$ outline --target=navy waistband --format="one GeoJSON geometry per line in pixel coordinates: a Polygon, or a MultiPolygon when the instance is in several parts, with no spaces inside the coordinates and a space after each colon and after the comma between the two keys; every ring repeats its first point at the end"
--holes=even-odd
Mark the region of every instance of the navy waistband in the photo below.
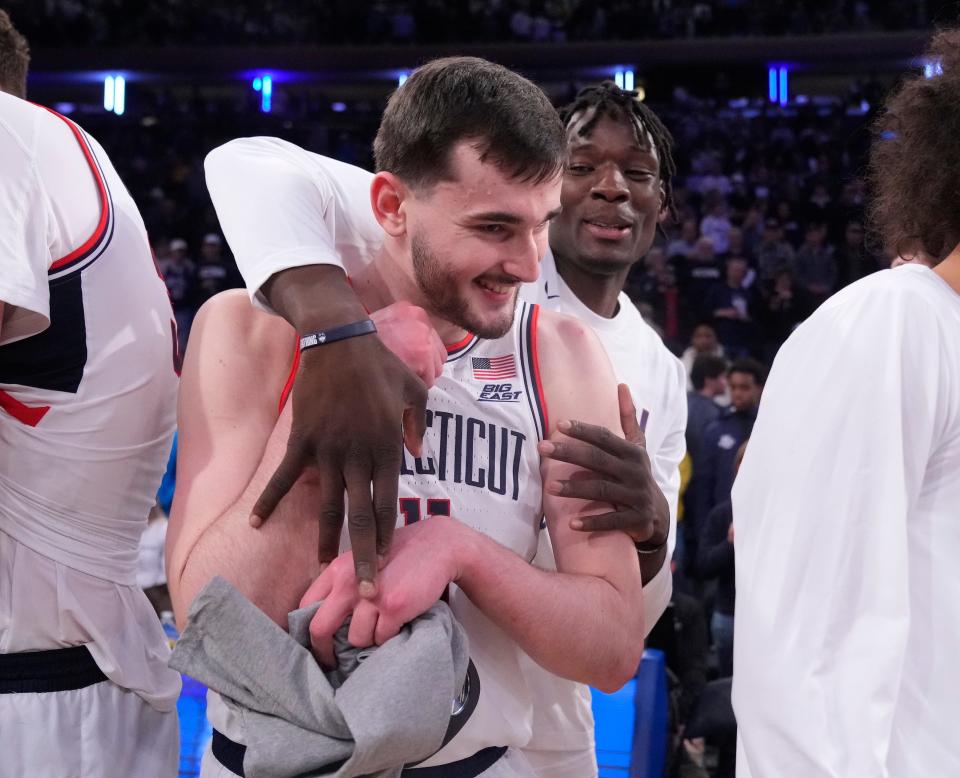
{"type": "Polygon", "coordinates": [[[85,645],[42,651],[0,654],[0,693],[43,693],[76,690],[107,680],[85,645]]]}
{"type": "MultiPolygon", "coordinates": [[[[507,747],[488,747],[467,758],[456,762],[430,767],[403,769],[402,778],[476,778],[500,759],[507,751],[507,747]]],[[[235,742],[214,728],[211,747],[212,754],[221,765],[237,776],[244,776],[243,761],[247,746],[235,742]]]]}

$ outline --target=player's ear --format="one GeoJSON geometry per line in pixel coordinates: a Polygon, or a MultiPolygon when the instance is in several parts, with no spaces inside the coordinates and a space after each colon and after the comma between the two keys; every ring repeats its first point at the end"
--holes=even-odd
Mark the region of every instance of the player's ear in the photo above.
{"type": "Polygon", "coordinates": [[[380,172],[375,175],[371,185],[371,204],[374,215],[381,227],[392,237],[402,237],[406,230],[406,215],[404,204],[410,194],[409,190],[397,176],[388,172],[380,172]]]}

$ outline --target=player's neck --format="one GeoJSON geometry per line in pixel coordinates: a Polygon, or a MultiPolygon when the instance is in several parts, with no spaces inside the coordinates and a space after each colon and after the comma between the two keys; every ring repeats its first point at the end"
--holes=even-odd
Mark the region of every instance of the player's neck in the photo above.
{"type": "Polygon", "coordinates": [[[598,315],[605,318],[613,318],[619,310],[618,297],[625,284],[630,268],[626,267],[610,274],[592,272],[576,263],[567,260],[555,254],[555,261],[559,274],[576,296],[585,306],[598,315]]]}
{"type": "Polygon", "coordinates": [[[941,276],[948,285],[958,294],[960,294],[960,244],[947,257],[934,268],[934,272],[941,276]]]}
{"type": "Polygon", "coordinates": [[[412,279],[400,269],[398,262],[392,256],[385,245],[379,251],[372,262],[365,267],[356,275],[351,277],[351,283],[362,304],[371,312],[379,310],[397,302],[405,301],[423,308],[427,313],[435,330],[445,344],[457,343],[463,340],[467,333],[463,328],[436,316],[431,310],[427,300],[423,299],[420,289],[412,279]]]}

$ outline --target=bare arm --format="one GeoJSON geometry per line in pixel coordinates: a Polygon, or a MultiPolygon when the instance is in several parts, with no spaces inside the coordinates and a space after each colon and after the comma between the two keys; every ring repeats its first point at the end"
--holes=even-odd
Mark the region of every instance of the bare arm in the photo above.
{"type": "Polygon", "coordinates": [[[251,506],[282,455],[289,426],[289,411],[278,421],[278,403],[293,355],[293,332],[282,320],[254,310],[242,293],[229,292],[211,299],[196,317],[182,377],[179,410],[178,482],[170,519],[167,544],[167,570],[174,607],[181,625],[191,600],[215,574],[227,579],[276,621],[284,625],[286,615],[318,569],[316,551],[318,528],[315,510],[303,499],[302,488],[295,489],[279,508],[288,520],[275,522],[258,532],[250,527],[247,519],[251,506]]]}

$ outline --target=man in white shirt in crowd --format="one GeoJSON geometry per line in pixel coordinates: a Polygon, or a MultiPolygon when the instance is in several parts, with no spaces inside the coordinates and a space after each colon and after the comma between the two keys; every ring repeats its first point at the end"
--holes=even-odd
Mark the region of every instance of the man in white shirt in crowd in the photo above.
{"type": "MultiPolygon", "coordinates": [[[[645,426],[650,468],[636,458],[639,450],[585,425],[576,425],[570,434],[604,447],[557,445],[552,455],[598,471],[599,479],[562,485],[561,495],[591,497],[601,488],[619,508],[609,520],[632,534],[639,545],[644,573],[647,625],[651,627],[669,602],[672,584],[667,560],[672,550],[686,416],[683,369],[621,291],[631,266],[648,251],[660,220],[669,212],[672,169],[669,134],[652,112],[633,95],[608,83],[586,89],[563,113],[571,156],[561,192],[563,211],[553,222],[539,282],[522,287],[521,297],[582,319],[596,331],[632,396],[621,393],[624,430],[645,426]],[[635,422],[633,402],[639,407],[640,425],[635,422]]],[[[278,139],[235,140],[207,156],[207,181],[223,229],[257,304],[268,302],[298,328],[322,294],[331,299],[330,283],[340,284],[338,300],[353,296],[340,271],[321,284],[304,275],[320,269],[301,265],[320,262],[343,266],[352,274],[369,261],[383,240],[368,205],[369,173],[311,153],[278,139]]],[[[544,776],[582,778],[596,772],[592,721],[587,690],[551,676],[530,663],[528,682],[539,684],[535,739],[526,752],[544,776]]],[[[330,392],[328,373],[333,367],[300,372],[296,381],[304,396],[316,397],[330,392]]],[[[549,548],[538,561],[549,565],[549,548]]]]}
{"type": "Polygon", "coordinates": [[[137,583],[137,549],[172,445],[178,377],[176,330],[166,289],[155,267],[141,216],[101,146],[73,121],[25,100],[28,46],[0,10],[0,369],[0,730],[3,746],[0,777],[77,775],[83,778],[166,778],[176,771],[178,752],[177,702],[181,678],[167,666],[169,647],[152,607],[137,583]]]}
{"type": "Polygon", "coordinates": [[[742,778],[798,778],[960,776],[956,726],[960,679],[960,622],[955,615],[960,594],[960,300],[960,164],[955,137],[960,123],[960,29],[938,33],[924,61],[939,62],[943,73],[930,79],[912,73],[892,94],[878,120],[869,168],[876,197],[871,218],[890,251],[924,256],[931,264],[910,264],[868,276],[833,296],[793,333],[777,355],[733,494],[736,558],[736,601],[733,700],[739,727],[738,775],[742,778]]]}

